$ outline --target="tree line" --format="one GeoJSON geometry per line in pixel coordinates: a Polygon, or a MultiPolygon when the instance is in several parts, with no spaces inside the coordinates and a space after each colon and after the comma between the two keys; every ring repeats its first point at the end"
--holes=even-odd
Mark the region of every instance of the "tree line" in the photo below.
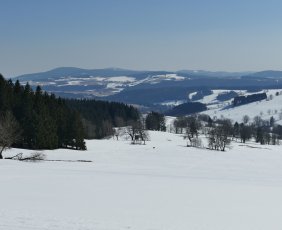
{"type": "Polygon", "coordinates": [[[234,106],[237,106],[250,103],[263,100],[266,99],[267,99],[267,97],[266,93],[260,93],[256,94],[253,94],[245,96],[238,96],[234,98],[233,103],[234,106]]]}
{"type": "MultiPolygon", "coordinates": [[[[86,149],[84,138],[84,131],[80,114],[76,111],[72,110],[66,105],[65,100],[61,99],[42,91],[40,86],[36,87],[35,92],[28,83],[23,87],[17,80],[14,84],[11,80],[5,80],[1,74],[0,77],[0,101],[1,123],[2,128],[9,125],[8,120],[13,126],[4,128],[3,132],[6,133],[11,129],[16,129],[18,134],[20,134],[14,141],[13,146],[21,148],[36,149],[74,148],[80,150],[86,149]]],[[[0,143],[2,147],[4,145],[0,143]]]]}
{"type": "Polygon", "coordinates": [[[42,91],[41,87],[37,86],[35,90],[27,83],[23,86],[18,81],[6,80],[0,73],[0,158],[2,158],[2,151],[6,148],[11,146],[20,148],[35,149],[45,149],[68,148],[80,150],[86,150],[85,138],[101,138],[113,134],[113,126],[124,126],[131,122],[139,120],[140,116],[138,110],[132,106],[129,106],[122,103],[109,102],[92,100],[71,100],[59,98],[52,94],[42,91]]]}
{"type": "Polygon", "coordinates": [[[85,130],[85,138],[90,139],[100,139],[113,134],[113,127],[123,127],[135,122],[140,119],[140,115],[138,110],[134,107],[130,105],[126,105],[122,103],[82,99],[80,100],[74,99],[69,100],[65,100],[68,107],[80,113],[83,119],[82,120],[83,126],[85,130]]]}
{"type": "Polygon", "coordinates": [[[242,117],[242,122],[237,122],[233,123],[230,119],[223,118],[219,119],[215,118],[213,119],[207,115],[200,114],[202,115],[198,115],[183,117],[177,117],[173,124],[175,133],[184,134],[184,136],[188,141],[187,146],[202,147],[202,142],[199,136],[200,133],[205,135],[208,141],[208,148],[216,150],[224,151],[228,145],[230,145],[231,141],[239,141],[243,143],[251,139],[258,143],[262,145],[266,144],[278,145],[282,137],[282,125],[275,125],[275,121],[273,117],[268,120],[264,120],[259,116],[254,117],[252,120],[246,115],[242,117]]]}
{"type": "Polygon", "coordinates": [[[140,116],[139,119],[135,120],[131,120],[125,124],[127,125],[123,127],[115,127],[113,130],[113,137],[117,139],[118,141],[119,137],[125,136],[127,137],[131,140],[131,144],[145,144],[150,138],[148,131],[149,130],[157,131],[161,131],[165,132],[166,130],[166,126],[165,117],[163,114],[156,112],[153,111],[144,116],[140,116]]]}

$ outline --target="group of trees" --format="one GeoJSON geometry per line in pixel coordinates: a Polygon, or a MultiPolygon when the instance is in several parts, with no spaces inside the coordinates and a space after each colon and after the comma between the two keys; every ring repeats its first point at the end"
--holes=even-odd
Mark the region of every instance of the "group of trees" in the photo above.
{"type": "Polygon", "coordinates": [[[146,129],[145,128],[145,123],[140,120],[136,121],[133,121],[129,122],[129,123],[125,130],[125,134],[129,136],[132,144],[146,144],[144,143],[150,139],[149,135],[146,129]]]}
{"type": "Polygon", "coordinates": [[[153,112],[148,113],[145,119],[145,124],[147,129],[149,130],[162,131],[166,131],[166,129],[165,116],[162,114],[157,112],[151,111],[153,112]]]}
{"type": "Polygon", "coordinates": [[[266,99],[267,99],[267,97],[266,93],[259,93],[257,94],[253,94],[245,96],[238,96],[234,98],[233,103],[234,106],[237,106],[250,103],[252,102],[259,101],[266,99]]]}
{"type": "MultiPolygon", "coordinates": [[[[79,150],[86,150],[84,138],[102,138],[113,135],[118,138],[121,135],[127,135],[131,140],[133,144],[144,143],[150,138],[147,130],[166,131],[166,124],[164,115],[156,112],[150,112],[145,117],[141,117],[137,109],[132,106],[121,103],[90,100],[71,100],[56,98],[54,95],[43,92],[39,86],[34,91],[28,83],[24,87],[17,80],[14,84],[11,80],[7,81],[0,74],[0,159],[3,159],[2,152],[12,145],[20,148],[39,149],[72,148],[79,150]]],[[[174,122],[174,127],[175,133],[180,133],[184,135],[187,140],[187,146],[193,146],[197,147],[202,146],[202,142],[198,135],[201,133],[206,135],[208,142],[208,147],[212,149],[224,151],[232,140],[239,140],[244,144],[247,140],[254,139],[257,143],[264,144],[279,144],[279,141],[282,137],[282,126],[275,125],[275,120],[272,116],[269,120],[264,120],[258,115],[251,120],[246,114],[240,122],[233,123],[228,119],[223,119],[212,118],[206,115],[194,115],[189,116],[178,117],[174,122]]]]}
{"type": "Polygon", "coordinates": [[[224,119],[220,120],[216,120],[218,121],[213,126],[212,125],[208,131],[208,145],[210,149],[225,151],[226,146],[227,146],[230,144],[231,140],[230,138],[232,134],[232,124],[230,120],[228,119],[224,119]]]}
{"type": "Polygon", "coordinates": [[[242,120],[243,121],[240,125],[237,121],[234,125],[234,137],[239,138],[244,143],[252,138],[258,143],[263,144],[270,144],[274,145],[279,144],[279,140],[282,139],[282,131],[280,134],[280,125],[275,125],[275,119],[271,116],[269,120],[264,120],[259,116],[255,116],[251,122],[250,118],[246,115],[245,115],[242,120]]]}
{"type": "Polygon", "coordinates": [[[212,90],[211,90],[207,88],[206,89],[202,89],[196,92],[196,94],[192,95],[191,100],[194,101],[200,100],[204,98],[204,97],[212,94],[213,93],[212,90]]]}
{"type": "Polygon", "coordinates": [[[0,158],[2,158],[2,153],[5,148],[12,146],[21,148],[36,149],[44,149],[71,148],[79,150],[86,150],[84,138],[102,138],[113,134],[113,126],[118,127],[127,126],[140,120],[140,116],[138,110],[132,106],[128,106],[122,103],[91,100],[71,100],[54,97],[56,96],[43,91],[38,85],[34,91],[28,83],[23,87],[18,81],[5,80],[0,74],[0,158]]]}
{"type": "Polygon", "coordinates": [[[270,144],[275,145],[279,144],[279,140],[282,139],[282,126],[276,125],[273,117],[268,121],[262,119],[258,116],[254,117],[252,122],[249,117],[245,115],[243,118],[241,123],[235,122],[234,125],[230,119],[212,119],[206,115],[193,115],[195,116],[178,117],[174,122],[174,127],[175,133],[179,133],[184,134],[184,137],[189,141],[186,146],[193,146],[198,147],[202,146],[202,142],[199,136],[200,132],[206,136],[208,141],[208,147],[211,149],[225,151],[226,147],[230,144],[232,140],[238,140],[244,143],[248,140],[252,139],[258,143],[263,144],[270,144]]]}
{"type": "Polygon", "coordinates": [[[144,117],[139,117],[139,119],[135,120],[131,120],[127,122],[125,127],[115,127],[114,130],[113,136],[118,140],[120,136],[124,136],[125,135],[130,138],[132,144],[144,144],[150,139],[149,135],[148,130],[161,131],[166,131],[166,127],[165,118],[163,114],[156,112],[153,111],[149,113],[144,117]]]}
{"type": "Polygon", "coordinates": [[[182,116],[184,115],[198,113],[207,110],[207,106],[205,104],[198,102],[187,102],[182,104],[181,104],[167,111],[166,112],[165,114],[169,116],[182,116]]]}
{"type": "Polygon", "coordinates": [[[234,98],[238,96],[238,93],[232,90],[233,91],[229,91],[221,93],[217,95],[216,100],[221,101],[223,102],[234,98]]]}
{"type": "Polygon", "coordinates": [[[183,134],[184,132],[184,138],[188,140],[187,145],[188,146],[199,147],[202,145],[201,140],[199,137],[199,133],[202,128],[202,124],[198,116],[187,116],[185,117],[179,117],[175,119],[173,125],[174,125],[175,133],[179,134],[183,134]]]}
{"type": "Polygon", "coordinates": [[[124,127],[129,125],[129,123],[135,122],[140,119],[139,111],[132,106],[123,104],[123,103],[92,100],[83,99],[79,100],[71,99],[73,100],[65,100],[68,107],[80,113],[82,117],[83,126],[85,131],[85,138],[90,139],[99,139],[103,138],[107,136],[113,135],[113,127],[124,127]]]}
{"type": "MultiPolygon", "coordinates": [[[[80,150],[86,149],[84,138],[84,132],[81,118],[78,112],[69,109],[64,100],[57,98],[52,94],[50,95],[42,91],[39,85],[34,92],[28,83],[24,86],[20,85],[19,80],[14,83],[11,80],[7,81],[0,74],[0,110],[1,116],[0,123],[2,139],[11,140],[9,145],[13,144],[13,146],[22,148],[37,149],[73,148],[80,150]],[[16,137],[14,138],[7,138],[6,135],[16,137]]],[[[2,149],[7,147],[7,143],[0,143],[2,149]]]]}

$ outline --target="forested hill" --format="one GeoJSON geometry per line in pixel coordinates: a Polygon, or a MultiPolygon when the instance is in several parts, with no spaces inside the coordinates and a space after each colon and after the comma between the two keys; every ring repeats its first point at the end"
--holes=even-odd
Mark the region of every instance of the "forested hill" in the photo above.
{"type": "Polygon", "coordinates": [[[74,99],[70,100],[66,100],[66,103],[70,108],[79,112],[83,118],[83,122],[85,130],[85,137],[89,139],[97,138],[98,139],[112,134],[113,130],[113,126],[118,127],[126,126],[130,121],[135,121],[139,119],[139,111],[132,106],[126,105],[122,103],[91,100],[85,100],[87,99],[79,100],[74,99]]]}
{"type": "MultiPolygon", "coordinates": [[[[14,83],[10,80],[6,81],[0,73],[0,113],[2,118],[7,114],[11,114],[17,123],[18,131],[21,135],[13,146],[17,147],[33,149],[73,148],[82,150],[86,149],[84,138],[101,138],[107,135],[112,129],[112,125],[121,125],[130,120],[136,120],[139,115],[135,108],[119,103],[113,103],[96,101],[76,100],[67,100],[60,98],[56,98],[54,94],[49,94],[41,90],[39,85],[34,92],[28,83],[24,86],[20,85],[19,80],[14,83]]],[[[0,118],[0,127],[3,122],[0,118]]]]}
{"type": "MultiPolygon", "coordinates": [[[[23,148],[36,149],[74,148],[82,150],[86,148],[84,141],[84,133],[81,118],[79,113],[67,107],[64,100],[57,98],[53,95],[48,95],[45,91],[44,93],[38,85],[34,93],[29,84],[22,86],[17,80],[14,84],[11,80],[7,81],[0,74],[0,107],[1,117],[5,117],[5,115],[9,113],[15,118],[18,125],[18,129],[21,134],[14,146],[23,148]]],[[[2,118],[1,126],[4,123],[2,118]]]]}

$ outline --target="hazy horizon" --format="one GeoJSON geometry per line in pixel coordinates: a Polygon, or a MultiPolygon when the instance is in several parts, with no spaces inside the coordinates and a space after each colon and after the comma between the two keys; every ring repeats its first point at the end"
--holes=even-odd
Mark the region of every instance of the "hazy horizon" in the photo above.
{"type": "Polygon", "coordinates": [[[215,0],[211,2],[191,0],[145,0],[141,1],[119,0],[107,0],[103,1],[93,0],[76,1],[68,0],[55,1],[33,0],[20,1],[14,0],[0,0],[1,5],[0,26],[1,31],[0,46],[1,53],[0,62],[0,72],[6,77],[11,77],[31,73],[47,71],[59,67],[67,66],[90,69],[96,69],[113,67],[137,70],[160,70],[173,71],[186,69],[191,70],[223,71],[232,72],[252,72],[266,70],[282,70],[282,32],[280,27],[282,2],[277,0],[262,1],[248,0],[229,1],[215,0]]]}
{"type": "MultiPolygon", "coordinates": [[[[243,71],[234,71],[218,70],[200,69],[187,69],[189,68],[181,69],[174,69],[176,70],[168,69],[134,69],[119,67],[115,67],[91,68],[85,68],[74,66],[59,66],[55,67],[52,67],[54,68],[40,70],[33,72],[21,73],[17,75],[13,76],[9,76],[12,78],[17,77],[23,75],[33,74],[38,73],[42,73],[54,70],[60,68],[75,68],[88,70],[105,69],[119,69],[124,70],[141,71],[139,72],[146,71],[164,71],[168,72],[187,71],[198,71],[217,72],[236,73],[253,73],[263,71],[282,71],[282,70],[270,70],[266,69],[257,71],[247,71],[249,70],[243,71]]],[[[3,74],[3,76],[7,78],[8,77],[3,74]]]]}

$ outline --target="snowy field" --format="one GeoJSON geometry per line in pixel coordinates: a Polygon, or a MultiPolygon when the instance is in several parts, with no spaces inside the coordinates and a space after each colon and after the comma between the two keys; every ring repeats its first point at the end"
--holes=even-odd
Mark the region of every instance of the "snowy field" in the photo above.
{"type": "MultiPolygon", "coordinates": [[[[213,90],[213,94],[204,97],[200,102],[207,104],[208,110],[201,113],[214,117],[220,118],[222,117],[231,119],[234,122],[242,122],[243,115],[248,115],[252,120],[255,116],[259,116],[265,120],[269,120],[272,115],[277,123],[282,125],[282,98],[281,89],[274,89],[276,90],[270,89],[272,90],[264,90],[256,93],[261,93],[266,92],[268,98],[273,97],[270,101],[269,99],[251,103],[235,107],[229,107],[232,103],[233,99],[227,101],[221,102],[217,101],[216,98],[220,93],[227,92],[226,90],[213,90]],[[279,95],[277,97],[276,94],[278,91],[279,95]]],[[[236,91],[237,93],[245,95],[254,94],[254,93],[247,93],[243,91],[236,91]]]]}
{"type": "MultiPolygon", "coordinates": [[[[54,162],[41,162],[37,163],[0,160],[0,182],[1,186],[0,207],[0,229],[7,230],[124,230],[132,229],[141,230],[230,230],[237,230],[282,229],[282,146],[264,146],[248,143],[243,146],[239,143],[233,144],[232,148],[225,152],[221,152],[185,147],[186,143],[182,137],[174,134],[157,132],[150,132],[151,140],[147,145],[130,145],[128,141],[104,140],[95,140],[87,141],[88,150],[84,152],[67,150],[45,151],[48,159],[83,160],[92,160],[92,163],[54,162]]],[[[13,149],[6,152],[4,156],[13,155],[20,152],[28,153],[32,151],[13,149]]]]}

